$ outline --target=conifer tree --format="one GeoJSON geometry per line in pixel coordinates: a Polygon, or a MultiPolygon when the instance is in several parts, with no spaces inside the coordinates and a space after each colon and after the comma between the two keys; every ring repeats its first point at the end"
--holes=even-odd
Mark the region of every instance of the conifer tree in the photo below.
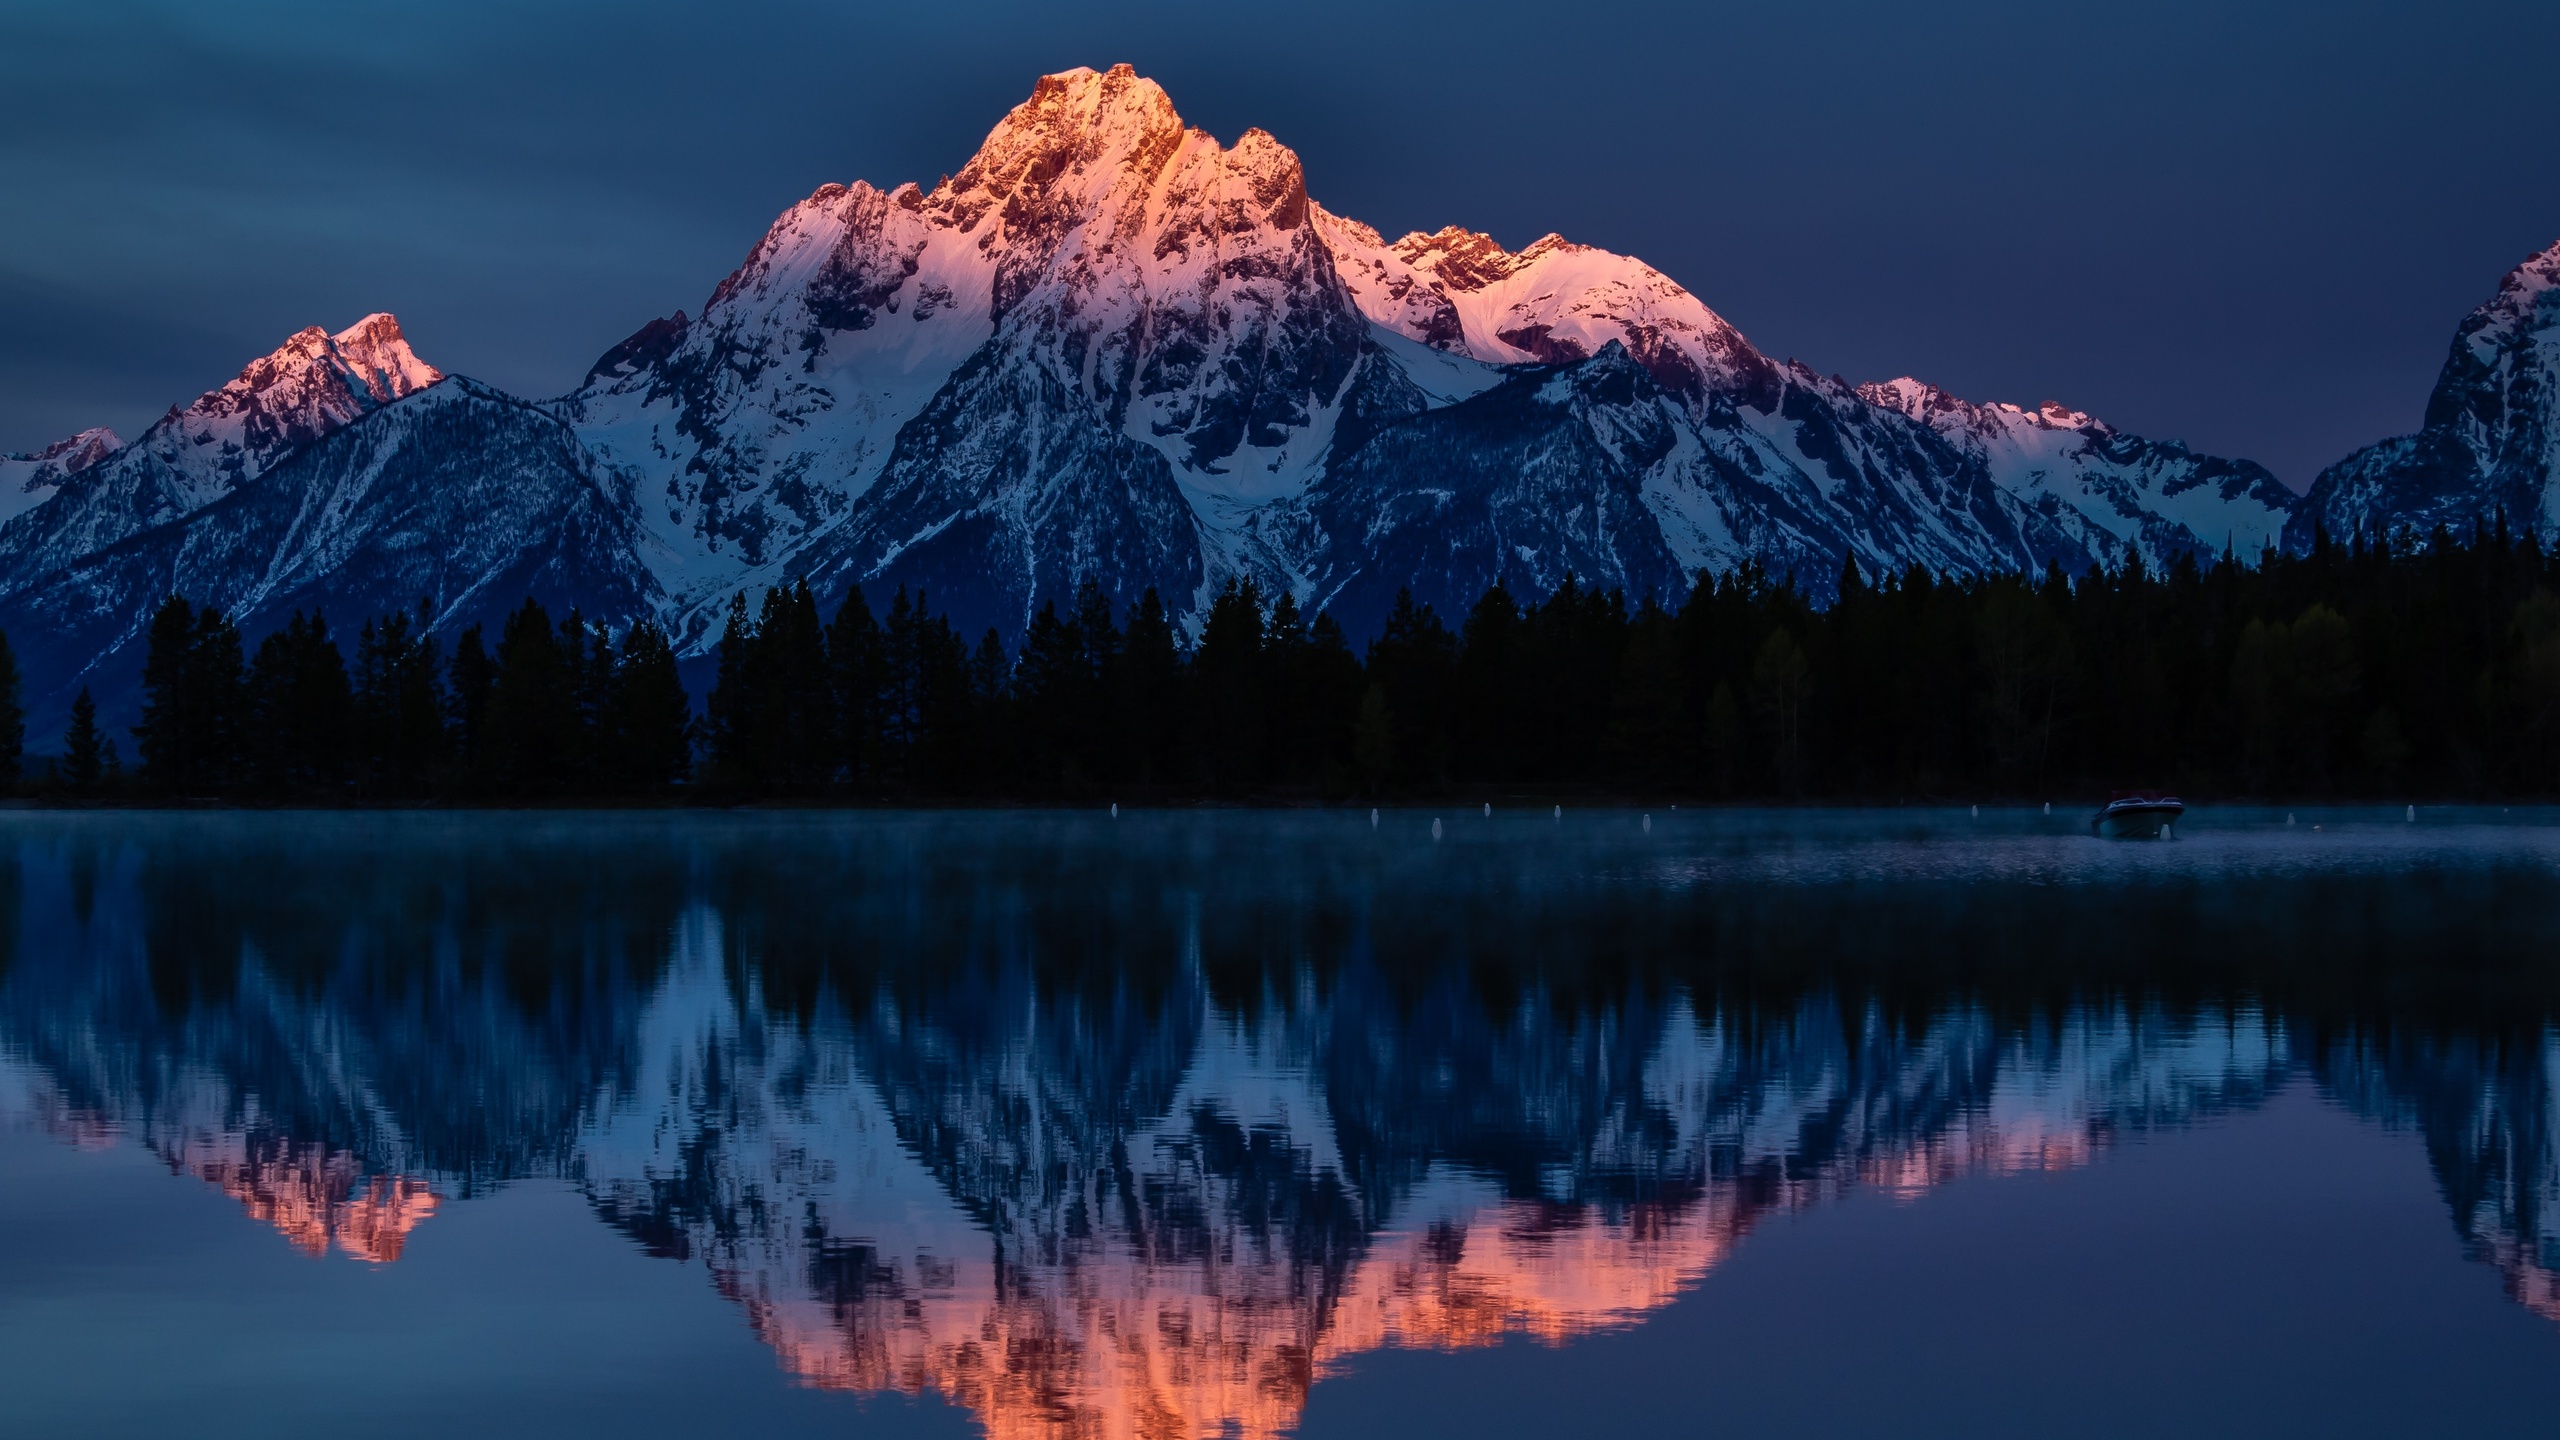
{"type": "Polygon", "coordinates": [[[997,631],[990,626],[968,661],[967,680],[971,728],[964,765],[965,789],[976,794],[1003,794],[1015,783],[1019,774],[1016,757],[1016,700],[1012,686],[1013,669],[997,631]]]}
{"type": "Polygon", "coordinates": [[[1119,778],[1125,743],[1117,730],[1113,691],[1126,640],[1115,622],[1113,601],[1096,578],[1089,576],[1079,583],[1068,622],[1074,644],[1074,662],[1065,727],[1070,759],[1077,779],[1086,784],[1114,782],[1119,778]]]}
{"type": "Polygon", "coordinates": [[[359,633],[351,700],[356,774],[369,793],[390,796],[422,795],[450,756],[449,701],[444,688],[441,659],[427,604],[423,600],[415,619],[398,612],[366,622],[359,633]]]}
{"type": "Polygon", "coordinates": [[[489,696],[488,719],[495,776],[508,794],[521,795],[555,793],[570,786],[585,747],[575,679],[548,614],[535,600],[530,599],[506,621],[495,658],[494,682],[489,696]]]}
{"type": "Polygon", "coordinates": [[[64,776],[74,793],[91,794],[99,788],[104,772],[104,738],[96,719],[96,707],[88,688],[83,686],[71,705],[69,723],[64,736],[64,776]]]}
{"type": "Polygon", "coordinates": [[[1368,794],[1374,796],[1382,793],[1394,771],[1394,725],[1383,684],[1371,683],[1365,687],[1353,728],[1353,759],[1368,794]]]}
{"type": "Polygon", "coordinates": [[[306,617],[297,610],[285,626],[269,634],[260,644],[248,669],[246,758],[258,789],[273,796],[329,792],[343,781],[352,702],[343,658],[321,615],[306,617]]]}
{"type": "Polygon", "coordinates": [[[839,749],[836,762],[847,782],[863,792],[875,791],[883,780],[887,665],[883,636],[859,586],[850,586],[827,633],[826,644],[839,749]]]}
{"type": "Polygon", "coordinates": [[[1318,767],[1314,751],[1317,697],[1311,692],[1312,641],[1294,596],[1284,589],[1273,601],[1264,628],[1259,684],[1264,697],[1265,725],[1261,769],[1269,783],[1287,787],[1305,786],[1314,778],[1318,767]]]}
{"type": "Polygon", "coordinates": [[[1265,779],[1268,741],[1265,678],[1265,621],[1259,591],[1249,579],[1230,579],[1211,604],[1193,662],[1194,682],[1203,730],[1203,748],[1208,780],[1213,788],[1233,794],[1256,787],[1265,779]]]}
{"type": "Polygon", "coordinates": [[[614,680],[615,652],[609,637],[599,628],[590,626],[574,607],[558,626],[556,647],[561,659],[567,694],[567,752],[559,767],[562,786],[573,791],[592,787],[597,781],[608,778],[603,755],[614,680]]]}
{"type": "Polygon", "coordinates": [[[1307,697],[1304,710],[1310,729],[1305,748],[1312,779],[1332,794],[1351,789],[1354,774],[1353,733],[1366,680],[1342,627],[1329,612],[1319,613],[1309,626],[1298,682],[1307,697]]]}
{"type": "Polygon", "coordinates": [[[934,660],[931,639],[920,596],[912,602],[903,584],[894,595],[882,628],[883,676],[881,718],[883,783],[898,790],[913,787],[922,779],[922,758],[934,660]]]}
{"type": "Polygon", "coordinates": [[[450,713],[449,740],[465,788],[485,792],[497,783],[497,748],[492,718],[497,667],[484,646],[481,625],[474,623],[459,634],[448,670],[449,687],[446,698],[450,713]]]}
{"type": "Polygon", "coordinates": [[[609,726],[612,779],[621,787],[643,793],[659,791],[683,781],[690,773],[692,705],[680,678],[676,656],[661,630],[645,621],[626,631],[613,672],[609,726]]]}
{"type": "Polygon", "coordinates": [[[229,618],[210,607],[198,610],[182,597],[172,596],[156,611],[148,630],[143,680],[145,699],[142,723],[135,730],[142,747],[145,774],[153,785],[171,793],[206,794],[217,792],[230,783],[241,740],[245,689],[239,635],[229,618]]]}
{"type": "Polygon", "coordinates": [[[1114,729],[1125,749],[1121,772],[1139,785],[1152,788],[1177,783],[1185,777],[1186,700],[1184,659],[1175,631],[1156,590],[1150,586],[1131,609],[1113,685],[1114,729]]]}
{"type": "Polygon", "coordinates": [[[1044,602],[1026,629],[1014,675],[1014,688],[1023,709],[1018,739],[1026,775],[1034,786],[1046,789],[1067,784],[1073,769],[1074,745],[1068,718],[1075,706],[1080,659],[1071,629],[1057,615],[1054,603],[1044,602]]]}
{"type": "Polygon", "coordinates": [[[1429,605],[1416,603],[1409,589],[1400,591],[1378,637],[1369,645],[1366,669],[1371,680],[1381,687],[1384,709],[1394,724],[1391,751],[1395,768],[1390,783],[1436,787],[1449,781],[1451,754],[1451,715],[1459,650],[1456,641],[1429,605]]]}
{"type": "Polygon", "coordinates": [[[832,781],[836,768],[835,705],[823,630],[813,594],[804,578],[791,587],[768,589],[754,635],[750,672],[754,721],[749,767],[757,787],[797,795],[814,794],[832,781]]]}
{"type": "Polygon", "coordinates": [[[1519,780],[1527,768],[1527,752],[1536,741],[1526,710],[1539,681],[1528,673],[1521,609],[1509,590],[1497,578],[1470,611],[1460,633],[1452,741],[1457,762],[1469,775],[1502,780],[1519,780]]]}
{"type": "Polygon", "coordinates": [[[15,785],[22,773],[25,732],[25,715],[20,674],[13,652],[4,634],[0,634],[0,786],[15,785]]]}
{"type": "Polygon", "coordinates": [[[743,591],[733,596],[716,652],[715,684],[707,700],[703,730],[706,754],[714,784],[745,789],[754,783],[752,751],[759,726],[755,710],[756,670],[755,625],[743,591]]]}

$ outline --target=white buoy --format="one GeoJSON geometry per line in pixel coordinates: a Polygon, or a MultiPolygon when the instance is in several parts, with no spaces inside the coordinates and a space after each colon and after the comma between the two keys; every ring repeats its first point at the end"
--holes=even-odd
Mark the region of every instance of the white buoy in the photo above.
{"type": "Polygon", "coordinates": [[[1560,803],[1554,806],[1554,819],[1559,822],[1561,818],[1561,807],[1560,803]]]}
{"type": "Polygon", "coordinates": [[[2051,802],[2045,802],[2043,806],[2043,812],[2045,816],[2050,816],[2052,812],[2051,802]]]}
{"type": "Polygon", "coordinates": [[[1119,807],[1115,801],[1110,807],[1110,812],[1111,818],[1116,819],[1119,813],[1119,807]]]}
{"type": "Polygon", "coordinates": [[[2415,806],[2412,804],[2407,807],[2406,818],[2408,822],[2414,822],[2415,818],[2415,806]]]}
{"type": "Polygon", "coordinates": [[[1489,819],[1491,812],[1490,802],[1486,802],[1483,807],[1483,815],[1489,819]]]}
{"type": "Polygon", "coordinates": [[[1439,818],[1435,817],[1432,823],[1431,830],[1432,837],[1436,844],[1441,840],[1443,832],[1442,822],[1439,818]]]}
{"type": "Polygon", "coordinates": [[[1971,818],[1979,819],[1979,805],[1977,804],[1970,807],[1971,811],[1971,818]]]}
{"type": "Polygon", "coordinates": [[[1652,827],[1650,814],[1647,814],[1642,817],[1642,827],[1644,832],[1649,834],[1652,827]]]}
{"type": "Polygon", "coordinates": [[[1377,828],[1379,823],[1379,811],[1373,806],[1370,815],[1370,819],[1373,830],[1377,828]]]}
{"type": "Polygon", "coordinates": [[[2289,827],[2295,825],[2296,819],[2293,813],[2288,812],[2287,823],[2289,827]]]}

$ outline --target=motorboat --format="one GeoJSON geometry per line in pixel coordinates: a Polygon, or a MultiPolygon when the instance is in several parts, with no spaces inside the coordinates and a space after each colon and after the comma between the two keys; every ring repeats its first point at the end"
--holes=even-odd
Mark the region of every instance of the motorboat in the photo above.
{"type": "Polygon", "coordinates": [[[2183,802],[2176,797],[2150,792],[2124,792],[2116,795],[2091,820],[2092,835],[2109,839],[2174,839],[2173,824],[2183,816],[2183,802]]]}

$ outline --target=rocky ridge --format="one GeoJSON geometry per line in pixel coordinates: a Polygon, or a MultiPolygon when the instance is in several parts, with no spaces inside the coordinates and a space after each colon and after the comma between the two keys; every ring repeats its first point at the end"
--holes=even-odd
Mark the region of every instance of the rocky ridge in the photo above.
{"type": "Polygon", "coordinates": [[[2560,243],[2525,260],[2505,277],[2497,293],[2462,321],[2429,399],[2422,430],[2362,449],[2321,473],[2291,519],[2286,541],[2297,548],[2309,547],[2322,532],[2343,542],[2358,535],[2424,541],[2440,526],[2460,536],[2500,522],[2553,543],[2560,536],[2560,377],[2560,243]]]}

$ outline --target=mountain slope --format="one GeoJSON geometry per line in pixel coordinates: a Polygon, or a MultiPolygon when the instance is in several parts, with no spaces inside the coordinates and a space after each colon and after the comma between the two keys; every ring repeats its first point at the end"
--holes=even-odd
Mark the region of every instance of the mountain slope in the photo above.
{"type": "Polygon", "coordinates": [[[0,525],[0,594],[15,592],[75,560],[152,526],[182,518],[261,476],[281,459],[406,395],[415,393],[443,378],[412,352],[394,316],[374,313],[336,336],[308,327],[219,388],[171,411],[129,446],[59,482],[55,493],[0,525]]]}
{"type": "Polygon", "coordinates": [[[2560,537],[2560,413],[2560,243],[2528,259],[2505,277],[2497,294],[2462,321],[2428,403],[2423,430],[2361,449],[2319,475],[2288,529],[2288,543],[2306,548],[2321,528],[2334,537],[2411,534],[2423,538],[2440,525],[2463,535],[2500,517],[2549,541],[2560,537]]]}
{"type": "Polygon", "coordinates": [[[130,719],[142,635],[154,606],[171,593],[229,612],[251,642],[296,610],[323,612],[349,628],[369,616],[426,606],[440,631],[494,621],[532,595],[558,615],[574,607],[618,627],[661,611],[665,598],[640,558],[648,547],[614,478],[596,465],[569,428],[548,412],[467,379],[453,378],[389,404],[293,454],[219,501],[81,558],[0,601],[0,627],[18,647],[27,672],[30,733],[55,734],[73,692],[87,684],[111,720],[130,719]]]}
{"type": "MultiPolygon", "coordinates": [[[[1724,569],[1753,558],[1822,597],[1851,557],[1872,573],[1920,564],[1966,572],[2037,569],[2054,560],[2074,569],[2114,553],[2110,535],[1996,485],[1984,461],[1902,410],[1798,364],[1772,361],[1693,295],[1643,262],[1548,235],[1515,254],[1485,236],[1451,228],[1386,243],[1369,227],[1320,211],[1317,222],[1336,252],[1339,271],[1372,322],[1409,340],[1484,364],[1581,363],[1614,344],[1643,368],[1689,438],[1644,491],[1646,508],[1683,573],[1661,596],[1674,601],[1700,568],[1724,569]]],[[[1518,463],[1479,454],[1475,464],[1518,463]]]]}
{"type": "Polygon", "coordinates": [[[2226,551],[2251,560],[2279,541],[2297,498],[2264,468],[2250,462],[2195,455],[2181,444],[2143,439],[2050,401],[2032,411],[2010,404],[1972,404],[1910,377],[1858,388],[1862,399],[1926,423],[1984,466],[1997,484],[2028,506],[2095,537],[2098,547],[2120,558],[2123,547],[2136,545],[2155,562],[2191,553],[2207,560],[2226,551]]]}

